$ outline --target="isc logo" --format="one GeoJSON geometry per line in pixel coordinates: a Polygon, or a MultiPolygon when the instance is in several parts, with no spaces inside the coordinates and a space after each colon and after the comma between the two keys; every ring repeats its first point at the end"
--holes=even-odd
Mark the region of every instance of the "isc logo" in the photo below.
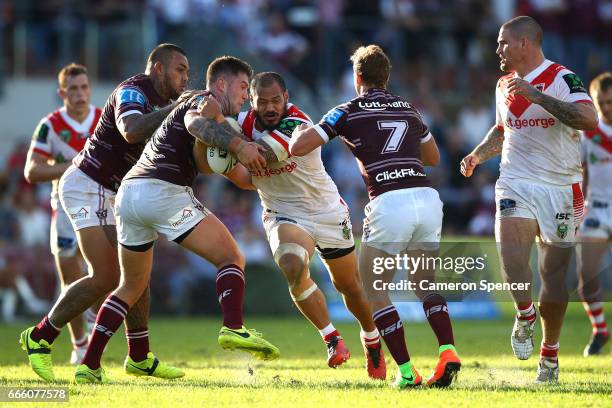
{"type": "Polygon", "coordinates": [[[571,213],[557,213],[555,217],[555,219],[560,220],[569,220],[570,218],[571,213]]]}
{"type": "Polygon", "coordinates": [[[384,336],[389,334],[402,327],[402,322],[400,319],[398,322],[392,325],[385,328],[381,331],[381,335],[384,336]]]}

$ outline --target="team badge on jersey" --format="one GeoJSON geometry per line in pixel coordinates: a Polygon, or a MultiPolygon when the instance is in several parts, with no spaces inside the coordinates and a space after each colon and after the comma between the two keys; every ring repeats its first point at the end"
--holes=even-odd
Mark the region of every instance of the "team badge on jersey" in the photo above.
{"type": "Polygon", "coordinates": [[[61,130],[58,136],[66,143],[69,143],[71,138],[71,134],[70,130],[64,129],[65,130],[61,130]]]}
{"type": "Polygon", "coordinates": [[[42,123],[39,127],[38,131],[35,134],[35,140],[38,142],[45,144],[47,143],[47,140],[49,131],[49,127],[44,123],[42,123]]]}
{"type": "Polygon", "coordinates": [[[559,224],[558,225],[557,232],[557,236],[561,239],[565,239],[566,235],[567,237],[568,229],[568,224],[566,223],[561,223],[559,224]]]}
{"type": "Polygon", "coordinates": [[[575,74],[574,73],[570,73],[570,74],[563,75],[563,77],[562,77],[568,86],[570,90],[570,93],[588,93],[583,83],[579,77],[575,74]]]}

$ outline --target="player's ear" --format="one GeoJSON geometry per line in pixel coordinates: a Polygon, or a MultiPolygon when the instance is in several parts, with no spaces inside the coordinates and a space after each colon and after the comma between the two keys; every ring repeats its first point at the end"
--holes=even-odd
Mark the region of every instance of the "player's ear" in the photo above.
{"type": "Polygon", "coordinates": [[[60,98],[60,99],[64,100],[66,96],[66,92],[63,89],[59,88],[57,89],[57,93],[60,98]]]}
{"type": "Polygon", "coordinates": [[[283,94],[283,97],[286,105],[287,101],[288,103],[289,95],[287,90],[285,90],[283,94]]]}
{"type": "Polygon", "coordinates": [[[164,73],[164,67],[161,61],[154,62],[153,69],[156,73],[156,74],[161,75],[164,73]]]}

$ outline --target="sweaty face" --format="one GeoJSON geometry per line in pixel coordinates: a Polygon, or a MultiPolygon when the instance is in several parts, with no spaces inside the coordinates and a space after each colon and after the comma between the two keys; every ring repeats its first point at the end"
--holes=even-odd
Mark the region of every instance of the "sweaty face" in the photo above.
{"type": "Polygon", "coordinates": [[[604,122],[608,124],[608,125],[612,125],[612,88],[608,88],[606,92],[600,92],[596,94],[594,99],[596,108],[600,117],[603,118],[604,122]]]}
{"type": "Polygon", "coordinates": [[[233,116],[239,113],[242,106],[248,98],[249,76],[245,73],[240,73],[237,75],[227,75],[225,78],[226,80],[222,106],[224,114],[233,116]]]}
{"type": "Polygon", "coordinates": [[[163,86],[170,99],[176,100],[185,90],[187,86],[189,71],[189,64],[187,58],[183,55],[177,52],[173,52],[163,70],[163,86]]]}
{"type": "Polygon", "coordinates": [[[251,103],[259,122],[265,129],[270,130],[274,129],[279,123],[283,117],[285,117],[287,113],[287,107],[288,95],[287,91],[282,91],[281,86],[275,82],[271,86],[265,87],[259,87],[251,91],[251,103]]]}
{"type": "Polygon", "coordinates": [[[512,72],[516,70],[517,63],[521,61],[522,55],[521,39],[513,35],[509,30],[503,27],[500,30],[497,42],[498,46],[496,52],[500,59],[500,69],[505,72],[512,72]]]}
{"type": "Polygon", "coordinates": [[[60,97],[62,98],[67,109],[80,113],[87,111],[89,107],[91,91],[89,85],[87,74],[78,74],[80,75],[66,77],[64,87],[60,89],[60,97]]]}

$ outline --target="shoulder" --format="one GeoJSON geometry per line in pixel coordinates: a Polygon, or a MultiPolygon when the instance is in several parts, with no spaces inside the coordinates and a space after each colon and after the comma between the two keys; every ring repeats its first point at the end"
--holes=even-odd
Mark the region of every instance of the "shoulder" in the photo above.
{"type": "Polygon", "coordinates": [[[301,121],[309,122],[311,123],[312,121],[310,117],[295,105],[291,103],[288,103],[287,108],[288,118],[297,119],[301,121]]]}

